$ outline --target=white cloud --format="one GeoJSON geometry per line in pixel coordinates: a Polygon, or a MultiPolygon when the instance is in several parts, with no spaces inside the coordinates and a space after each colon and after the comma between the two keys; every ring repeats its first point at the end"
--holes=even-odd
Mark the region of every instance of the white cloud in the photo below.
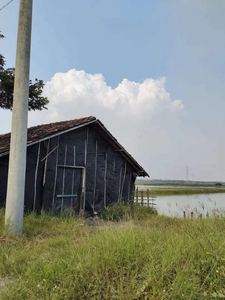
{"type": "MultiPolygon", "coordinates": [[[[66,73],[57,73],[50,81],[46,83],[45,94],[49,97],[50,103],[47,111],[29,113],[29,126],[63,120],[67,120],[92,115],[100,119],[103,123],[119,141],[149,173],[153,178],[172,179],[186,179],[186,165],[189,165],[190,179],[193,173],[196,180],[223,180],[225,176],[225,164],[223,157],[225,146],[222,133],[218,136],[218,130],[202,132],[201,127],[192,121],[191,112],[187,113],[181,100],[173,100],[165,88],[165,77],[157,80],[149,78],[140,83],[123,79],[115,89],[106,84],[102,74],[88,74],[84,71],[71,70],[66,73]]],[[[0,112],[1,126],[1,133],[10,131],[11,113],[3,110],[0,112]]]]}
{"type": "MultiPolygon", "coordinates": [[[[49,97],[50,103],[47,111],[39,113],[31,113],[30,125],[40,124],[40,117],[43,123],[78,118],[85,116],[93,115],[100,119],[104,124],[121,143],[152,175],[153,157],[157,156],[161,161],[167,155],[173,152],[174,145],[172,145],[173,135],[179,128],[179,116],[183,116],[184,106],[180,100],[172,100],[170,94],[166,91],[165,86],[166,78],[161,78],[156,80],[149,78],[140,83],[124,79],[114,88],[107,85],[102,74],[89,74],[84,71],[80,71],[73,69],[65,73],[58,73],[45,85],[45,95],[49,97]]],[[[163,168],[155,166],[155,168],[160,169],[163,173],[163,168]]],[[[157,176],[157,171],[153,175],[157,176]]]]}
{"type": "Polygon", "coordinates": [[[78,115],[85,110],[85,114],[89,113],[93,114],[93,112],[98,115],[100,110],[102,112],[109,113],[113,111],[113,114],[122,117],[128,116],[137,120],[147,114],[150,119],[155,115],[166,110],[177,113],[185,108],[180,100],[173,101],[165,88],[165,78],[163,78],[156,80],[149,78],[140,83],[123,79],[121,83],[114,89],[107,85],[102,74],[89,74],[84,71],[78,71],[73,69],[65,73],[56,73],[50,82],[46,82],[45,93],[50,99],[51,103],[49,107],[49,111],[48,116],[51,115],[51,119],[59,119],[71,117],[74,118],[74,109],[79,108],[78,115]],[[66,115],[61,112],[67,109],[66,115]]]}

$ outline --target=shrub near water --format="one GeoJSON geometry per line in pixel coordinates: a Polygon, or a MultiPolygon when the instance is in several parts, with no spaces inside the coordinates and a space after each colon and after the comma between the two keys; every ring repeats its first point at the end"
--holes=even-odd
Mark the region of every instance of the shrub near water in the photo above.
{"type": "Polygon", "coordinates": [[[92,228],[84,226],[82,219],[50,217],[46,215],[39,216],[31,215],[25,218],[24,236],[20,238],[6,238],[3,233],[3,220],[1,225],[0,270],[0,277],[5,279],[8,287],[1,292],[0,299],[82,299],[125,299],[129,300],[160,299],[225,299],[225,251],[224,242],[225,219],[186,220],[166,217],[149,214],[144,220],[124,221],[112,223],[92,228]]]}
{"type": "Polygon", "coordinates": [[[157,210],[151,207],[143,206],[136,204],[128,205],[120,203],[111,206],[104,210],[100,215],[101,218],[108,221],[114,221],[129,220],[133,219],[134,220],[142,220],[150,217],[150,215],[155,215],[157,214],[157,210]]]}

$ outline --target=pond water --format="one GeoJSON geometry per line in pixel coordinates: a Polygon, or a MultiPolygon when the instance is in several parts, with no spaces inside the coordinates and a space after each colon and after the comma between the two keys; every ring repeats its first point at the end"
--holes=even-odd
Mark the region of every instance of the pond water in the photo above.
{"type": "Polygon", "coordinates": [[[159,214],[163,214],[168,216],[172,216],[183,217],[183,211],[187,211],[186,212],[187,217],[192,211],[196,216],[201,214],[204,218],[208,212],[210,216],[211,214],[225,213],[225,193],[219,193],[215,194],[186,195],[166,196],[158,196],[156,200],[156,207],[159,214]]]}

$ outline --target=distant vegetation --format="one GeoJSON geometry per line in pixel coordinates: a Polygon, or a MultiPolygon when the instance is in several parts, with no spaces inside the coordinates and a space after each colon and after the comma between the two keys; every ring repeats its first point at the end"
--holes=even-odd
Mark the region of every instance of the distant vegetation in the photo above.
{"type": "Polygon", "coordinates": [[[221,182],[212,182],[194,181],[172,180],[136,180],[136,186],[140,186],[139,189],[139,195],[141,195],[140,191],[143,189],[144,191],[144,196],[146,196],[146,189],[149,185],[149,195],[154,197],[157,196],[161,196],[184,195],[204,194],[221,193],[225,193],[225,183],[221,182]]]}
{"type": "MultiPolygon", "coordinates": [[[[219,188],[217,187],[213,188],[205,187],[197,188],[190,187],[186,188],[161,188],[163,189],[157,188],[153,188],[149,189],[149,195],[150,197],[163,196],[182,195],[190,195],[205,194],[224,193],[225,193],[225,187],[219,188]]],[[[147,196],[147,192],[145,189],[143,192],[144,197],[145,196],[147,196]]],[[[141,190],[139,190],[138,193],[139,196],[141,196],[141,190]]]]}
{"type": "Polygon", "coordinates": [[[137,179],[136,182],[136,184],[141,185],[164,185],[168,186],[172,185],[181,186],[216,186],[220,185],[225,186],[225,183],[223,182],[215,181],[194,181],[176,180],[162,180],[158,179],[152,180],[145,180],[137,179]]]}
{"type": "Polygon", "coordinates": [[[25,217],[24,234],[22,238],[9,238],[4,235],[3,219],[5,213],[0,210],[0,299],[5,300],[40,299],[52,299],[56,300],[65,299],[76,300],[97,299],[142,300],[225,299],[225,253],[224,240],[225,217],[201,219],[182,219],[165,217],[150,213],[135,206],[133,213],[127,206],[123,208],[119,207],[119,213],[113,208],[108,217],[121,215],[116,222],[101,221],[98,226],[87,226],[83,219],[66,217],[52,217],[45,214],[38,216],[32,214],[25,217]]]}

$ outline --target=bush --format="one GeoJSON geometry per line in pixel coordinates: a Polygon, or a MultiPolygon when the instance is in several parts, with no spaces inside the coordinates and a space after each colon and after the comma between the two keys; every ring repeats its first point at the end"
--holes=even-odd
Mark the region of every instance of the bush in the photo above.
{"type": "Polygon", "coordinates": [[[114,221],[129,220],[133,219],[134,220],[142,220],[147,218],[151,215],[156,215],[158,211],[154,208],[145,206],[142,206],[138,204],[131,204],[119,203],[111,206],[110,206],[100,213],[100,217],[105,220],[110,221],[114,221]]]}

